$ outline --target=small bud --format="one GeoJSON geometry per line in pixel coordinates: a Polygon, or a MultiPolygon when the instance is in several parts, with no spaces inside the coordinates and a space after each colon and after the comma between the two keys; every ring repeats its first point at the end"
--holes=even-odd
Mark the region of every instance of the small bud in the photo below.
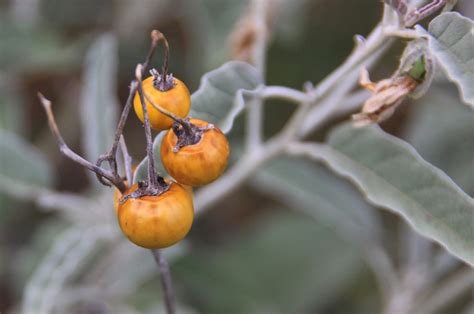
{"type": "Polygon", "coordinates": [[[376,83],[370,81],[367,70],[361,73],[360,83],[363,87],[372,92],[372,96],[365,102],[360,113],[352,115],[355,127],[361,127],[373,123],[379,123],[387,119],[392,116],[396,109],[413,91],[420,83],[408,75],[401,76],[383,80],[376,83]]]}

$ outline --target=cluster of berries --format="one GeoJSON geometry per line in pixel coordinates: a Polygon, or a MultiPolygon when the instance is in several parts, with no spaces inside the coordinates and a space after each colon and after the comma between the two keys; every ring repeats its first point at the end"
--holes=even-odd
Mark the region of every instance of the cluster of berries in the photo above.
{"type": "Polygon", "coordinates": [[[229,154],[229,147],[227,139],[220,129],[206,121],[187,117],[191,106],[191,100],[189,90],[183,82],[169,75],[165,78],[156,71],[151,71],[152,75],[142,81],[143,98],[137,93],[134,99],[134,109],[139,119],[144,123],[144,114],[142,102],[144,99],[151,127],[156,130],[166,132],[161,145],[160,152],[161,161],[165,169],[174,180],[157,180],[164,188],[154,196],[136,192],[145,188],[142,183],[135,184],[122,194],[116,189],[114,202],[119,223],[122,230],[129,240],[138,245],[147,248],[161,248],[171,246],[184,238],[191,228],[194,214],[192,198],[192,187],[200,186],[210,183],[219,177],[226,167],[229,154]]]}
{"type": "MultiPolygon", "coordinates": [[[[100,182],[108,186],[115,186],[114,205],[121,230],[130,241],[142,247],[153,249],[168,247],[178,242],[184,238],[192,226],[194,215],[192,192],[193,187],[205,185],[217,179],[225,170],[229,155],[229,144],[221,130],[209,122],[188,117],[191,107],[191,99],[189,91],[185,84],[168,72],[168,60],[169,48],[167,40],[161,32],[155,30],[151,32],[152,43],[146,62],[137,66],[136,79],[132,82],[130,94],[117,127],[112,148],[109,152],[103,155],[93,164],[77,154],[68,147],[60,133],[51,108],[51,102],[40,93],[38,95],[47,115],[50,127],[58,142],[61,152],[69,158],[95,173],[100,182]],[[119,143],[123,145],[122,152],[127,151],[122,134],[132,104],[138,117],[144,124],[147,141],[148,179],[132,184],[133,178],[131,171],[127,171],[127,180],[119,174],[116,157],[119,143]],[[151,134],[152,128],[160,132],[166,132],[161,144],[160,155],[162,164],[171,178],[166,180],[155,172],[153,145],[151,134]],[[150,70],[151,76],[142,81],[142,76],[159,42],[164,42],[164,59],[161,74],[155,69],[150,70]],[[109,169],[100,167],[103,162],[108,162],[109,169]]],[[[125,158],[126,170],[131,168],[130,158],[125,158]]]]}

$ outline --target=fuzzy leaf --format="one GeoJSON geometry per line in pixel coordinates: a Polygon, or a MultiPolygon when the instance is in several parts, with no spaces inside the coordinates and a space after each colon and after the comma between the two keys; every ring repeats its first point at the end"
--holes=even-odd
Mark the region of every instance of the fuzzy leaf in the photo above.
{"type": "Polygon", "coordinates": [[[445,172],[470,196],[474,196],[474,162],[473,158],[474,138],[474,111],[466,106],[462,106],[454,85],[449,86],[435,85],[426,96],[419,100],[413,110],[404,133],[404,137],[420,154],[424,159],[445,172]]]}
{"type": "Polygon", "coordinates": [[[385,133],[376,126],[358,129],[348,125],[344,125],[331,132],[328,141],[328,145],[314,145],[313,157],[324,160],[333,170],[352,181],[365,193],[368,200],[376,205],[387,208],[403,216],[412,226],[419,233],[438,242],[459,258],[472,265],[474,264],[474,201],[453,182],[445,173],[423,160],[419,154],[410,146],[399,139],[385,133]]]}
{"type": "Polygon", "coordinates": [[[462,16],[458,13],[454,12],[448,12],[437,17],[429,24],[429,46],[432,54],[436,56],[440,64],[445,71],[449,79],[454,82],[458,86],[462,98],[465,103],[474,107],[474,24],[472,20],[462,16]]]}
{"type": "Polygon", "coordinates": [[[191,117],[205,120],[216,125],[225,133],[230,132],[234,120],[244,107],[243,91],[248,90],[254,90],[263,82],[256,69],[250,65],[246,63],[235,61],[230,61],[218,68],[205,74],[201,79],[201,83],[199,88],[192,96],[192,106],[190,114],[191,117]]]}
{"type": "MultiPolygon", "coordinates": [[[[117,67],[117,45],[116,40],[111,34],[105,34],[100,37],[93,43],[86,56],[84,65],[85,71],[83,79],[84,83],[81,95],[80,117],[82,122],[83,142],[84,150],[87,158],[93,162],[111,146],[118,117],[118,101],[115,88],[117,67]]],[[[91,176],[93,182],[97,182],[95,177],[91,172],[91,176]]]]}
{"type": "Polygon", "coordinates": [[[45,186],[51,185],[53,178],[53,169],[47,159],[34,147],[15,134],[4,130],[0,130],[0,180],[5,182],[12,181],[28,185],[45,186]]]}
{"type": "Polygon", "coordinates": [[[354,281],[361,270],[360,250],[339,239],[326,228],[305,217],[287,211],[282,213],[273,208],[271,213],[260,217],[240,234],[233,236],[231,241],[220,247],[197,247],[185,258],[173,265],[173,276],[188,292],[195,296],[199,312],[208,314],[219,313],[307,313],[309,309],[321,308],[331,300],[336,300],[340,295],[342,289],[354,281]]]}
{"type": "Polygon", "coordinates": [[[279,158],[258,172],[255,178],[252,182],[254,187],[293,209],[297,209],[320,222],[332,227],[339,234],[354,243],[364,245],[370,240],[379,238],[379,222],[373,208],[367,204],[352,186],[344,180],[335,176],[323,166],[309,161],[293,158],[279,158]]]}
{"type": "MultiPolygon", "coordinates": [[[[192,106],[190,114],[191,117],[205,120],[216,125],[225,133],[229,132],[233,125],[234,120],[244,107],[243,93],[247,90],[253,90],[262,82],[255,68],[246,63],[234,61],[231,61],[218,68],[205,74],[201,79],[201,83],[199,88],[192,96],[192,106]]],[[[154,138],[153,146],[156,170],[161,176],[167,176],[166,170],[162,167],[160,156],[160,145],[165,132],[162,132],[154,138]]],[[[135,181],[145,180],[147,175],[147,159],[145,158],[138,166],[136,172],[135,181]]]]}

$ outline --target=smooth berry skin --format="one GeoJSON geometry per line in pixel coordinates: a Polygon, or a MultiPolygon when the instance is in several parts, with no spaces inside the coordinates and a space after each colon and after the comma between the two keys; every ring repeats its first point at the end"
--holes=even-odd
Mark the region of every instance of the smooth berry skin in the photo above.
{"type": "MultiPolygon", "coordinates": [[[[192,195],[189,188],[185,187],[180,184],[172,181],[169,189],[158,196],[145,196],[138,198],[129,198],[124,202],[119,204],[117,212],[118,221],[121,229],[124,234],[130,241],[139,246],[150,249],[166,248],[182,240],[187,234],[191,228],[193,222],[194,214],[192,195]]],[[[124,195],[131,193],[137,189],[138,185],[134,184],[124,195]]]]}
{"type": "MultiPolygon", "coordinates": [[[[224,171],[227,165],[230,150],[228,142],[225,136],[220,129],[214,127],[203,132],[201,139],[198,143],[182,147],[176,152],[172,151],[177,142],[177,138],[173,130],[169,130],[165,136],[161,145],[160,152],[162,163],[167,172],[179,183],[190,186],[201,186],[210,183],[218,178],[224,171]]],[[[200,127],[208,126],[208,122],[197,119],[191,119],[190,122],[200,127]]]]}
{"type": "MultiPolygon", "coordinates": [[[[166,91],[162,91],[154,87],[153,83],[154,77],[151,76],[142,81],[142,87],[144,92],[157,105],[181,118],[185,118],[189,113],[191,105],[191,100],[189,91],[185,84],[178,79],[174,78],[174,87],[166,91]]],[[[160,130],[165,130],[171,128],[173,121],[171,118],[165,116],[152,106],[152,104],[145,99],[146,107],[150,121],[150,125],[153,129],[160,130]]],[[[134,109],[137,116],[143,124],[144,122],[144,118],[142,105],[140,99],[139,93],[137,92],[134,98],[134,109]]]]}

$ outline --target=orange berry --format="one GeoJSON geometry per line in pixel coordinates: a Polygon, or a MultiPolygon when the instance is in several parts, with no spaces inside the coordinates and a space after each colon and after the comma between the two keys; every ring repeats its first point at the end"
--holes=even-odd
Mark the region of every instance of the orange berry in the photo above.
{"type": "MultiPolygon", "coordinates": [[[[190,110],[191,104],[191,100],[189,90],[183,82],[176,78],[172,78],[174,81],[174,86],[168,90],[162,91],[154,86],[154,76],[151,76],[142,81],[142,87],[145,94],[157,105],[179,117],[183,118],[187,116],[190,110]]],[[[151,128],[158,130],[165,130],[171,128],[173,120],[159,112],[152,104],[145,99],[146,106],[150,122],[151,128]]],[[[137,92],[134,98],[134,109],[139,119],[144,123],[143,109],[138,92],[137,92]]]]}
{"type": "MultiPolygon", "coordinates": [[[[156,196],[143,196],[139,198],[129,198],[119,205],[117,214],[120,227],[122,231],[129,240],[139,246],[146,248],[152,249],[169,247],[183,239],[189,231],[192,225],[194,214],[192,196],[188,189],[175,182],[171,182],[168,190],[156,196]]],[[[138,189],[138,185],[134,184],[124,195],[128,195],[138,189]]]]}
{"type": "MultiPolygon", "coordinates": [[[[227,165],[229,154],[229,145],[227,139],[220,129],[213,127],[203,132],[200,141],[194,144],[182,147],[176,152],[172,151],[177,142],[177,137],[173,130],[169,130],[165,136],[161,145],[160,152],[162,163],[167,172],[176,180],[180,183],[191,186],[198,186],[210,183],[218,178],[224,171],[227,165]]],[[[191,119],[190,122],[199,127],[206,127],[209,123],[205,121],[197,119],[191,119]]]]}

